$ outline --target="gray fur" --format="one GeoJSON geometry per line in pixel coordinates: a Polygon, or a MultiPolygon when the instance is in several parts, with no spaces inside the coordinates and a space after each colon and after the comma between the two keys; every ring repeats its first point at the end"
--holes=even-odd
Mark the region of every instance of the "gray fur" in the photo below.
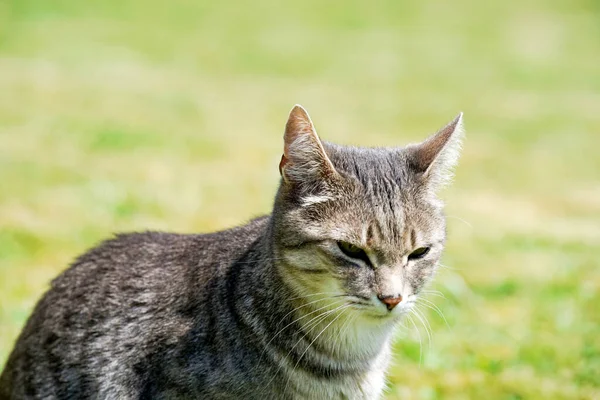
{"type": "Polygon", "coordinates": [[[259,218],[241,227],[211,234],[187,235],[152,232],[118,235],[79,257],[70,268],[53,281],[51,289],[40,300],[22,332],[0,378],[0,399],[378,399],[383,391],[393,329],[414,304],[415,298],[434,274],[446,236],[441,204],[434,192],[454,164],[459,143],[460,117],[423,144],[391,149],[350,148],[321,142],[306,112],[298,106],[293,109],[287,126],[281,169],[283,177],[271,215],[259,218]],[[366,250],[368,262],[347,257],[337,246],[336,241],[349,242],[366,250]],[[390,312],[377,296],[402,296],[403,301],[390,312]],[[408,261],[408,253],[424,245],[432,248],[423,259],[408,261]]]}

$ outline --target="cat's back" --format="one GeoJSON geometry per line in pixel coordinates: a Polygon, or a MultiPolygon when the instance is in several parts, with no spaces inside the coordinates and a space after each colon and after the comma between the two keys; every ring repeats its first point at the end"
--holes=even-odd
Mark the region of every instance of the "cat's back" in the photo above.
{"type": "Polygon", "coordinates": [[[0,378],[0,398],[84,398],[86,393],[103,393],[109,397],[127,397],[135,391],[136,383],[144,373],[143,366],[159,361],[150,359],[175,346],[188,331],[201,310],[209,289],[228,268],[264,230],[268,222],[268,217],[261,217],[244,226],[209,234],[188,235],[154,232],[122,234],[100,244],[77,259],[69,268],[53,281],[50,289],[39,302],[21,334],[0,378]],[[110,382],[109,387],[102,387],[100,382],[110,382]]]}
{"type": "Polygon", "coordinates": [[[181,290],[183,280],[193,281],[197,285],[209,280],[222,271],[244,252],[247,248],[264,230],[269,217],[260,217],[245,225],[226,230],[203,234],[182,234],[150,231],[119,234],[84,253],[66,270],[52,282],[51,291],[87,295],[102,287],[104,294],[119,294],[130,296],[139,291],[150,290],[163,291],[181,290]]]}

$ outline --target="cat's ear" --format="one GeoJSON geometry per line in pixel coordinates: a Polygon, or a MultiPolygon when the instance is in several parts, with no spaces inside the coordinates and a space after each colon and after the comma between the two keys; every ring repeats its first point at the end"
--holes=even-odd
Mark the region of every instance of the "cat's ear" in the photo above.
{"type": "Polygon", "coordinates": [[[409,147],[409,161],[411,169],[424,181],[431,187],[436,189],[450,181],[452,177],[452,172],[458,161],[462,140],[464,134],[463,123],[463,115],[462,111],[454,120],[420,144],[409,147]]]}
{"type": "Polygon", "coordinates": [[[286,183],[297,183],[302,184],[311,181],[325,179],[333,175],[337,174],[334,167],[326,153],[312,122],[306,110],[301,105],[295,105],[291,111],[286,125],[284,137],[284,148],[282,157],[279,166],[280,173],[286,183]]]}

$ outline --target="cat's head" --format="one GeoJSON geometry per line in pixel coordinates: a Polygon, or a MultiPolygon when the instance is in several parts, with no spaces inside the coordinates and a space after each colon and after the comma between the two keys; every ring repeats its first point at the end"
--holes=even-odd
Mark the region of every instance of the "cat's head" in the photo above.
{"type": "Polygon", "coordinates": [[[276,256],[282,275],[299,296],[315,296],[330,298],[332,306],[349,306],[368,318],[376,319],[401,315],[413,305],[416,297],[435,272],[445,242],[445,221],[442,210],[443,205],[435,194],[449,179],[458,157],[462,133],[462,114],[438,132],[421,143],[395,148],[359,148],[334,145],[320,140],[307,112],[300,106],[295,106],[291,111],[285,130],[283,154],[280,165],[282,180],[275,204],[273,217],[276,256]]]}

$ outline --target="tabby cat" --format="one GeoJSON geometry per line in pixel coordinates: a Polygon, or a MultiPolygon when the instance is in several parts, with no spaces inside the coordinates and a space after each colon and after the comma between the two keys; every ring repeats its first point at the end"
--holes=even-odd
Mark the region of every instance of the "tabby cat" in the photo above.
{"type": "Polygon", "coordinates": [[[435,271],[445,243],[445,221],[437,191],[448,179],[458,157],[462,132],[462,114],[424,142],[400,148],[356,148],[321,142],[307,112],[300,106],[293,107],[285,128],[283,154],[279,167],[282,178],[271,215],[260,217],[242,226],[216,233],[187,235],[156,232],[120,234],[85,253],[52,283],[51,288],[40,300],[22,332],[0,378],[0,399],[379,399],[382,395],[394,329],[410,309],[435,271]]]}

